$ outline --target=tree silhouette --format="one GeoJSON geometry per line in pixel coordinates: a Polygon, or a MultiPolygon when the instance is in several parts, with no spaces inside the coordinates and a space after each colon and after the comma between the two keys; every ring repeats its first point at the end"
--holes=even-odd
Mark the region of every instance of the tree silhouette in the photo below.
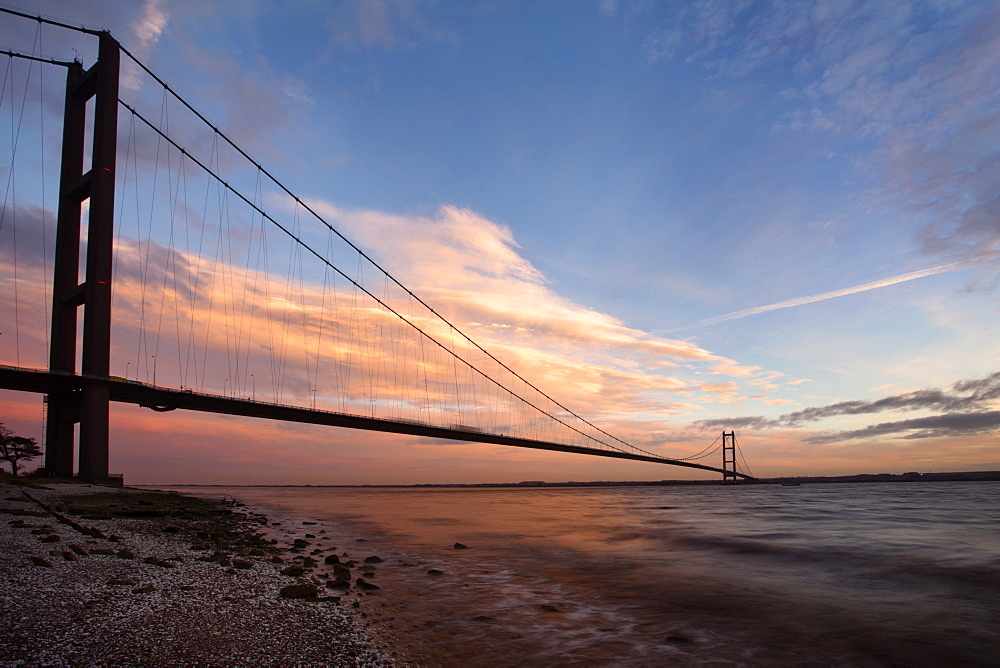
{"type": "Polygon", "coordinates": [[[0,421],[0,460],[8,462],[11,467],[11,472],[16,478],[20,461],[34,459],[42,454],[40,447],[34,438],[28,438],[17,436],[0,421]]]}

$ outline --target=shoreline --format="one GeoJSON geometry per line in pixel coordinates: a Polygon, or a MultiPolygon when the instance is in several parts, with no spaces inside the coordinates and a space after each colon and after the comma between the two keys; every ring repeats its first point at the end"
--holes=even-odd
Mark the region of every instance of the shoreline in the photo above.
{"type": "MultiPolygon", "coordinates": [[[[0,637],[0,665],[157,664],[291,664],[373,666],[392,665],[391,647],[363,627],[342,590],[344,578],[322,580],[311,567],[324,560],[320,554],[305,555],[304,546],[284,547],[261,538],[258,531],[268,520],[245,507],[176,493],[67,483],[19,485],[0,481],[0,566],[6,582],[0,594],[0,616],[7,621],[0,637]],[[337,590],[327,586],[340,579],[337,590]]],[[[363,583],[359,578],[349,589],[354,596],[371,595],[363,583]]],[[[355,566],[344,564],[339,573],[355,566]]]]}

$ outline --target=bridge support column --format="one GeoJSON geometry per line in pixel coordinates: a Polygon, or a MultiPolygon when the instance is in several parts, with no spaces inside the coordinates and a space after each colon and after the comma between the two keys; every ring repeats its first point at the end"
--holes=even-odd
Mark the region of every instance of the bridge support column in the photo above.
{"type": "Polygon", "coordinates": [[[731,432],[723,432],[722,436],[723,470],[723,484],[737,483],[738,479],[736,473],[736,450],[735,431],[731,432]]]}
{"type": "MultiPolygon", "coordinates": [[[[110,366],[111,298],[115,180],[120,49],[109,33],[100,34],[98,61],[87,72],[78,64],[69,67],[67,78],[53,292],[52,319],[50,342],[50,372],[76,374],[78,307],[85,306],[84,313],[81,371],[84,377],[108,378],[110,366]],[[86,106],[90,98],[95,97],[90,170],[84,174],[86,106]],[[80,283],[82,203],[89,198],[85,279],[80,283]]],[[[79,471],[81,477],[96,480],[108,479],[109,397],[106,386],[84,382],[83,391],[48,395],[46,466],[53,475],[71,478],[75,423],[80,422],[79,471]]]]}

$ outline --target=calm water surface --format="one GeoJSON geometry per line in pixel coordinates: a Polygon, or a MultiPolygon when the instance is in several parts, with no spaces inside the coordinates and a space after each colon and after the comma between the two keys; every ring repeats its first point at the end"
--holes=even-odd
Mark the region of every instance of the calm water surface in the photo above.
{"type": "Polygon", "coordinates": [[[312,533],[312,548],[361,560],[375,554],[385,561],[368,570],[381,590],[370,595],[349,591],[343,603],[358,601],[362,621],[393,643],[403,657],[427,665],[929,665],[1000,665],[1000,483],[872,483],[798,486],[444,489],[380,488],[177,488],[182,491],[235,496],[271,517],[270,536],[286,542],[312,533]]]}

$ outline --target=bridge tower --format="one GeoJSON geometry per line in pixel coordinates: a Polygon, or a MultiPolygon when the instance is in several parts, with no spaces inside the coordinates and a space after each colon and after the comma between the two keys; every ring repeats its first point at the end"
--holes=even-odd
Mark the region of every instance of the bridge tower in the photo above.
{"type": "Polygon", "coordinates": [[[56,240],[49,361],[50,373],[77,374],[77,308],[84,306],[81,370],[83,382],[81,390],[51,393],[47,398],[45,467],[56,477],[72,477],[75,424],[79,423],[79,476],[97,481],[108,479],[109,433],[109,393],[106,383],[87,382],[88,378],[108,379],[110,363],[111,312],[115,175],[116,166],[120,46],[107,32],[99,34],[98,60],[88,71],[78,62],[69,65],[67,75],[56,240]],[[80,284],[82,203],[89,198],[89,208],[84,279],[80,284]],[[87,103],[94,97],[90,169],[84,173],[87,103]]]}
{"type": "Polygon", "coordinates": [[[730,484],[735,483],[739,480],[736,474],[736,448],[735,431],[729,432],[724,431],[722,435],[723,477],[723,484],[730,484]]]}

